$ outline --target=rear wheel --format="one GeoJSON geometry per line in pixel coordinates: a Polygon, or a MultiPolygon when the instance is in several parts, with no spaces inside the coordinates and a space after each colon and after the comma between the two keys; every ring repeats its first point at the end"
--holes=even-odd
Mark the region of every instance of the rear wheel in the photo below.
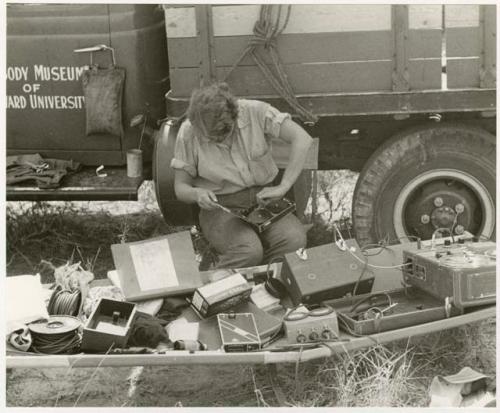
{"type": "Polygon", "coordinates": [[[475,235],[490,238],[495,234],[495,210],[496,168],[495,137],[482,129],[461,125],[449,125],[443,124],[404,132],[390,139],[372,155],[361,172],[355,188],[353,204],[353,222],[358,242],[362,244],[377,242],[386,238],[405,241],[409,235],[429,239],[437,228],[449,228],[456,235],[467,231],[475,235]]]}

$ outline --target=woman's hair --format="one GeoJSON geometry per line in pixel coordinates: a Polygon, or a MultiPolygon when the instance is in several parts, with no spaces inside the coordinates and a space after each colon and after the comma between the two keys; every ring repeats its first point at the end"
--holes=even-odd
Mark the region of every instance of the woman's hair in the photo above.
{"type": "Polygon", "coordinates": [[[191,96],[187,112],[187,116],[193,126],[202,131],[205,135],[212,134],[225,133],[230,129],[237,117],[238,111],[236,99],[230,91],[227,84],[219,82],[194,90],[191,96]]]}

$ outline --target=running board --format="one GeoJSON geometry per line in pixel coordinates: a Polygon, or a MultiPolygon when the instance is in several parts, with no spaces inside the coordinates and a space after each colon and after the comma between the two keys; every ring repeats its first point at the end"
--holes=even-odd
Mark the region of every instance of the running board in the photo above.
{"type": "MultiPolygon", "coordinates": [[[[86,166],[78,172],[67,176],[63,178],[61,187],[53,189],[43,189],[33,186],[7,186],[6,193],[6,201],[80,201],[121,200],[134,201],[138,199],[138,190],[145,178],[128,178],[125,166],[119,167],[106,167],[97,173],[96,168],[86,166]]],[[[151,176],[149,171],[145,176],[151,176]]]]}

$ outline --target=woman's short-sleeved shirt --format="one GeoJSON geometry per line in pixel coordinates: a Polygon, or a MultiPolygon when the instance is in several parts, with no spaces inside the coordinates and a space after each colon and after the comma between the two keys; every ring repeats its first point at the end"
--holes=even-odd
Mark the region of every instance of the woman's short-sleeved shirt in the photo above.
{"type": "Polygon", "coordinates": [[[232,139],[228,142],[217,143],[197,134],[188,119],[184,121],[179,130],[175,147],[174,157],[171,163],[172,168],[185,170],[194,179],[194,186],[208,189],[217,194],[229,194],[252,186],[269,184],[276,176],[279,171],[271,154],[272,140],[279,138],[280,128],[283,121],[290,118],[290,114],[280,112],[269,104],[260,101],[239,99],[238,104],[237,126],[232,139]]]}

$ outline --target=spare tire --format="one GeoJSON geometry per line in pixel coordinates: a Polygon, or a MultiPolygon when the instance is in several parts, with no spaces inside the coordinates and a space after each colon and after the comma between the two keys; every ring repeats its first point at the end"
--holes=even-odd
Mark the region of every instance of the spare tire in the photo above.
{"type": "Polygon", "coordinates": [[[370,157],[360,174],[354,191],[352,217],[357,240],[362,245],[379,242],[382,238],[394,242],[407,240],[413,236],[428,240],[438,227],[452,228],[454,235],[466,231],[485,238],[493,237],[495,232],[496,148],[496,141],[493,135],[480,128],[457,124],[439,124],[427,127],[409,130],[398,134],[387,141],[370,157]]]}
{"type": "Polygon", "coordinates": [[[156,199],[164,219],[168,224],[176,226],[183,226],[197,224],[197,208],[177,200],[174,188],[174,171],[170,166],[171,160],[173,159],[176,139],[179,127],[171,126],[165,121],[156,136],[153,155],[153,179],[155,187],[156,199]]]}

